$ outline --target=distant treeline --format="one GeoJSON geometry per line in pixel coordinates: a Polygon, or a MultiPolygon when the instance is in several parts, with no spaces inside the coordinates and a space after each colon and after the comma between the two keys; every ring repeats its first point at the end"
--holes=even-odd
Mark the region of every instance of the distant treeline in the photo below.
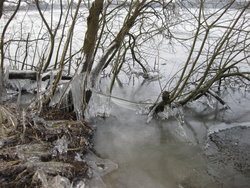
{"type": "MultiPolygon", "coordinates": [[[[176,1],[170,4],[169,5],[167,1],[166,4],[169,8],[174,7],[181,7],[183,6],[192,8],[196,8],[200,6],[200,0],[176,0],[176,1]]],[[[217,0],[205,0],[204,3],[205,8],[222,8],[227,5],[230,1],[231,0],[223,0],[225,1],[217,0]]],[[[21,2],[20,10],[35,9],[36,9],[36,4],[32,1],[21,2]]],[[[249,3],[249,1],[245,1],[239,0],[241,1],[235,1],[231,7],[232,8],[240,8],[248,3],[249,3]]],[[[112,1],[109,6],[114,6],[118,5],[129,6],[130,2],[129,1],[125,2],[121,0],[117,0],[119,1],[112,1]]],[[[44,1],[39,1],[39,5],[42,10],[50,9],[52,8],[51,3],[48,3],[44,1]]],[[[15,3],[11,3],[5,2],[4,5],[4,10],[8,11],[9,10],[15,10],[16,5],[15,3]]],[[[77,2],[72,2],[72,4],[65,4],[64,2],[63,7],[67,7],[70,5],[74,8],[77,6],[77,2]]],[[[60,8],[60,4],[56,1],[53,5],[53,9],[57,9],[60,8]]],[[[156,0],[154,7],[161,6],[156,0]]],[[[84,7],[88,6],[90,5],[82,3],[84,7]]]]}
{"type": "MultiPolygon", "coordinates": [[[[229,0],[205,0],[204,3],[205,8],[222,8],[226,6],[227,5],[233,1],[229,0]]],[[[182,6],[189,7],[193,8],[200,7],[200,0],[179,0],[175,3],[179,5],[177,6],[182,6]]],[[[240,0],[236,0],[232,5],[230,8],[241,8],[249,3],[249,0],[244,0],[246,1],[240,0]]]]}

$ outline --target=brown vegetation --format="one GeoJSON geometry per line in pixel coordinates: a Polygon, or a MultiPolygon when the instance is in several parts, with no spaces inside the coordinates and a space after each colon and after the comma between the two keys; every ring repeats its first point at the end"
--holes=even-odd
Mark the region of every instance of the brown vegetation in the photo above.
{"type": "Polygon", "coordinates": [[[87,126],[85,122],[75,121],[75,115],[57,110],[43,111],[38,117],[35,113],[35,111],[26,111],[19,110],[17,106],[13,104],[9,104],[7,105],[0,105],[0,156],[1,160],[0,165],[0,181],[1,187],[39,187],[47,181],[48,182],[52,181],[55,176],[60,175],[67,178],[72,182],[77,181],[77,178],[86,178],[87,176],[88,165],[84,162],[75,160],[76,153],[85,154],[89,149],[91,147],[90,140],[92,136],[92,129],[87,126]],[[40,177],[44,174],[44,178],[40,177]]]}

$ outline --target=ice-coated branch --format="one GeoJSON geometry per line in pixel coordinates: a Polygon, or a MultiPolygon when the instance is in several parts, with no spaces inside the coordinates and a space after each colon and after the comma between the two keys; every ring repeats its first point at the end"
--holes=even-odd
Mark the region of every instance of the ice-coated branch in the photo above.
{"type": "Polygon", "coordinates": [[[99,75],[101,72],[108,58],[117,47],[117,43],[115,42],[113,42],[109,47],[101,58],[99,62],[95,68],[93,70],[91,74],[91,87],[95,87],[95,84],[98,79],[99,75]]]}

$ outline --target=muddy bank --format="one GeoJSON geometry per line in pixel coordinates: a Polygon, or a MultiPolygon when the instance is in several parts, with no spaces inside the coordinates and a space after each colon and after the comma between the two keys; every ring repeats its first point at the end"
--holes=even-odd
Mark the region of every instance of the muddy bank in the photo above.
{"type": "Polygon", "coordinates": [[[25,111],[20,109],[14,103],[7,103],[9,104],[0,105],[0,183],[1,187],[52,187],[67,187],[71,185],[74,187],[84,185],[83,180],[90,178],[88,172],[89,166],[84,159],[84,157],[92,147],[92,140],[93,131],[85,122],[76,120],[74,114],[68,113],[58,110],[48,109],[39,114],[32,110],[25,111]]]}
{"type": "Polygon", "coordinates": [[[240,125],[220,130],[218,130],[208,135],[208,140],[207,145],[205,151],[208,157],[209,165],[209,169],[210,173],[218,180],[216,181],[221,182],[222,187],[248,187],[250,184],[250,136],[249,138],[250,132],[250,124],[242,126],[240,125]]]}

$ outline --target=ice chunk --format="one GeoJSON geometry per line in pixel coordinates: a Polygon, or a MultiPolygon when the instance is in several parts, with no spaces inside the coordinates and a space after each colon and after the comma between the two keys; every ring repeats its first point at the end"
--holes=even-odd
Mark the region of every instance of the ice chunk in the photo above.
{"type": "Polygon", "coordinates": [[[91,167],[93,173],[93,177],[102,176],[103,176],[117,169],[118,169],[118,164],[115,163],[108,159],[104,159],[100,158],[93,154],[88,154],[85,158],[85,159],[90,167],[91,167]]]}
{"type": "Polygon", "coordinates": [[[36,180],[40,180],[42,184],[42,187],[47,188],[49,187],[49,183],[48,182],[47,177],[43,170],[39,169],[38,169],[33,176],[32,181],[33,182],[38,181],[36,180]]]}
{"type": "Polygon", "coordinates": [[[151,81],[155,81],[161,79],[162,77],[158,71],[150,71],[152,72],[148,72],[146,75],[144,72],[143,77],[143,78],[147,79],[151,81]]]}
{"type": "Polygon", "coordinates": [[[68,149],[68,147],[69,141],[67,139],[65,135],[61,138],[59,139],[55,142],[54,150],[53,148],[52,154],[55,156],[58,154],[62,154],[67,153],[68,149]]]}
{"type": "Polygon", "coordinates": [[[76,188],[87,188],[86,183],[84,181],[81,181],[77,182],[77,184],[73,187],[76,188]]]}
{"type": "Polygon", "coordinates": [[[91,178],[87,183],[87,188],[105,188],[107,187],[103,181],[101,177],[117,169],[118,167],[118,165],[110,160],[108,159],[103,159],[98,157],[92,153],[87,155],[84,158],[90,167],[90,170],[88,171],[89,175],[91,178]]]}
{"type": "Polygon", "coordinates": [[[101,177],[97,176],[93,178],[88,182],[87,187],[88,188],[107,188],[106,184],[104,183],[101,177]]]}
{"type": "Polygon", "coordinates": [[[97,117],[109,117],[110,115],[111,110],[111,106],[110,101],[111,103],[111,99],[108,95],[102,94],[101,94],[98,92],[93,92],[92,95],[90,102],[88,106],[87,113],[85,114],[86,116],[86,118],[97,117]]]}
{"type": "Polygon", "coordinates": [[[83,87],[83,82],[85,75],[81,74],[77,75],[76,75],[71,83],[71,89],[73,101],[74,106],[74,110],[76,113],[79,120],[82,116],[83,118],[83,113],[82,109],[84,108],[83,95],[84,88],[83,87]]]}
{"type": "MultiPolygon", "coordinates": [[[[157,114],[159,118],[164,119],[162,120],[167,119],[169,119],[169,117],[173,117],[176,118],[177,121],[181,124],[185,123],[184,122],[184,114],[183,107],[180,105],[175,104],[172,106],[166,105],[163,112],[160,112],[157,114]]],[[[157,105],[155,105],[148,115],[147,123],[149,123],[152,119],[153,118],[155,113],[155,107],[156,109],[157,105]]]]}
{"type": "MultiPolygon", "coordinates": [[[[151,104],[146,104],[148,105],[142,104],[137,105],[137,107],[136,114],[143,115],[148,115],[150,113],[150,109],[153,103],[151,101],[151,104]]],[[[146,101],[146,102],[150,103],[147,101],[146,101]]]]}
{"type": "Polygon", "coordinates": [[[63,177],[59,175],[55,176],[50,182],[50,187],[53,188],[51,187],[56,188],[70,188],[71,186],[71,184],[68,178],[63,177]]]}

